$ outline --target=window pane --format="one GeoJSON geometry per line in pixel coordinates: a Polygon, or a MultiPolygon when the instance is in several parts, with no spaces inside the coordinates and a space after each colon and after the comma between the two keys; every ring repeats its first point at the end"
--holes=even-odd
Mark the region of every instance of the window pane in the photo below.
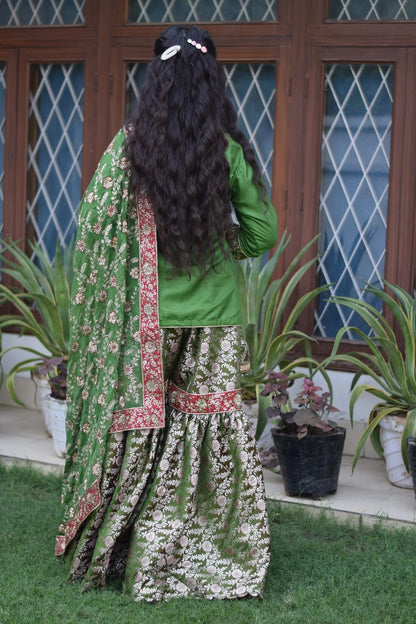
{"type": "Polygon", "coordinates": [[[82,63],[68,64],[43,64],[31,66],[30,77],[29,131],[28,146],[27,239],[34,239],[40,242],[45,252],[53,255],[57,239],[66,245],[76,228],[76,214],[80,198],[83,124],[84,67],[82,63]]]}
{"type": "MultiPolygon", "coordinates": [[[[320,283],[333,283],[331,294],[362,298],[364,281],[380,286],[384,273],[391,131],[393,92],[393,65],[327,64],[325,70],[325,105],[322,144],[322,170],[320,204],[321,256],[319,264],[320,283]]],[[[366,326],[350,310],[326,303],[326,293],[320,300],[316,318],[315,333],[322,336],[333,337],[339,328],[352,324],[366,330],[366,326]]],[[[366,300],[380,309],[379,301],[364,296],[366,300]]]]}
{"type": "MultiPolygon", "coordinates": [[[[271,184],[273,147],[275,84],[276,66],[272,63],[265,64],[224,64],[227,83],[228,93],[237,111],[239,126],[250,141],[258,159],[267,188],[270,190],[271,184]]],[[[127,65],[126,86],[126,116],[132,110],[139,96],[139,90],[144,80],[146,69],[146,65],[142,63],[131,63],[127,65]]]]}
{"type": "Polygon", "coordinates": [[[416,19],[416,0],[328,0],[328,18],[341,21],[354,20],[411,20],[416,19]]]}
{"type": "Polygon", "coordinates": [[[3,189],[4,171],[4,155],[5,133],[5,109],[6,87],[6,62],[0,62],[0,237],[2,236],[3,228],[3,217],[4,195],[3,189]]]}
{"type": "Polygon", "coordinates": [[[84,14],[85,0],[0,0],[0,26],[19,26],[42,25],[63,25],[84,24],[85,20],[84,14]]]}
{"type": "Polygon", "coordinates": [[[132,23],[145,22],[211,22],[234,21],[275,21],[277,17],[277,0],[169,0],[162,1],[158,0],[129,0],[128,22],[132,23]]]}

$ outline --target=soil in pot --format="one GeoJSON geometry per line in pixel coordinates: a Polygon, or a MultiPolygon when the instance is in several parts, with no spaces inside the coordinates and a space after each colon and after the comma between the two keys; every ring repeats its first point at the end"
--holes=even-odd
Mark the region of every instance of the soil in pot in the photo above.
{"type": "Polygon", "coordinates": [[[334,494],[337,489],[346,431],[344,427],[337,427],[332,432],[319,433],[315,435],[308,435],[300,439],[294,433],[286,433],[281,429],[274,429],[272,433],[274,442],[279,460],[280,468],[284,483],[285,491],[288,496],[310,496],[314,499],[318,499],[327,494],[334,494]]]}

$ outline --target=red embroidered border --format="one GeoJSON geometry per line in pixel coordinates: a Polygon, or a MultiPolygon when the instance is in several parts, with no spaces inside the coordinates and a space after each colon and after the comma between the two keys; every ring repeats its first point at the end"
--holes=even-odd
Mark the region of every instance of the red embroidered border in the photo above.
{"type": "Polygon", "coordinates": [[[78,529],[81,524],[100,503],[100,494],[98,481],[95,481],[86,491],[83,495],[77,509],[75,516],[67,524],[65,530],[65,535],[57,535],[55,550],[57,556],[64,554],[66,547],[75,536],[78,529]]]}
{"type": "MultiPolygon", "coordinates": [[[[140,292],[140,332],[142,352],[143,406],[114,412],[112,424],[108,433],[115,433],[119,431],[143,428],[160,428],[164,426],[164,393],[162,351],[159,327],[158,300],[157,247],[156,227],[154,221],[152,208],[144,194],[139,194],[137,198],[137,207],[139,226],[140,272],[139,280],[140,292]]],[[[98,480],[86,490],[81,499],[73,519],[68,522],[65,529],[65,535],[57,535],[55,550],[57,556],[64,554],[66,547],[75,536],[78,529],[82,523],[100,503],[100,493],[98,480]]]]}
{"type": "Polygon", "coordinates": [[[159,327],[158,298],[157,247],[156,227],[154,221],[152,207],[144,194],[140,193],[137,199],[137,208],[139,224],[140,272],[139,280],[140,292],[140,331],[142,354],[143,406],[114,411],[112,424],[109,433],[142,428],[159,428],[164,427],[164,395],[162,350],[159,327]]]}
{"type": "Polygon", "coordinates": [[[185,413],[200,414],[207,414],[229,412],[240,410],[242,406],[241,390],[240,389],[215,393],[201,394],[188,393],[181,389],[170,381],[168,386],[169,392],[169,399],[170,405],[176,409],[185,413]]]}

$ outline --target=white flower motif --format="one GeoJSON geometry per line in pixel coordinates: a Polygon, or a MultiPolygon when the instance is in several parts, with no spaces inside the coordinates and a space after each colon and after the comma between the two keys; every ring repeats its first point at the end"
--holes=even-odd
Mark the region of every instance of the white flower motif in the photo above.
{"type": "Polygon", "coordinates": [[[239,455],[239,459],[244,463],[247,462],[248,458],[248,455],[246,451],[241,451],[239,455]]]}
{"type": "Polygon", "coordinates": [[[264,499],[260,499],[257,503],[257,507],[260,511],[264,511],[266,509],[266,505],[264,499]]]}
{"type": "Polygon", "coordinates": [[[130,275],[132,279],[138,279],[140,276],[140,272],[138,267],[133,267],[130,271],[130,275]]]}
{"type": "Polygon", "coordinates": [[[106,403],[106,397],[105,393],[101,393],[97,398],[97,403],[102,406],[104,406],[106,403]]]}
{"type": "Polygon", "coordinates": [[[162,459],[159,465],[160,470],[163,471],[167,471],[169,467],[169,463],[166,459],[162,459]]]}
{"type": "Polygon", "coordinates": [[[243,534],[246,535],[250,532],[250,525],[246,522],[241,525],[240,529],[243,534]]]}
{"type": "Polygon", "coordinates": [[[108,322],[113,325],[117,323],[118,319],[118,317],[117,312],[113,310],[113,311],[110,312],[108,316],[108,322]]]}
{"type": "Polygon", "coordinates": [[[212,544],[211,542],[207,540],[202,543],[202,549],[206,552],[211,552],[212,548],[212,544]]]}

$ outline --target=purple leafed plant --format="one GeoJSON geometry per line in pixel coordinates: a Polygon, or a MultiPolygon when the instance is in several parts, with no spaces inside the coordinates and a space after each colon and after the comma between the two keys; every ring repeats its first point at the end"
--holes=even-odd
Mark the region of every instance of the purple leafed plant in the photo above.
{"type": "Polygon", "coordinates": [[[309,435],[315,435],[321,432],[328,432],[334,430],[335,426],[329,423],[325,418],[330,413],[340,411],[330,403],[330,392],[322,392],[322,388],[314,384],[313,379],[304,377],[302,390],[296,396],[293,402],[298,407],[292,408],[288,394],[289,380],[287,376],[282,373],[267,370],[268,380],[261,394],[265,396],[272,395],[272,406],[266,410],[267,419],[275,418],[279,428],[290,434],[296,434],[299,439],[309,435]]]}

